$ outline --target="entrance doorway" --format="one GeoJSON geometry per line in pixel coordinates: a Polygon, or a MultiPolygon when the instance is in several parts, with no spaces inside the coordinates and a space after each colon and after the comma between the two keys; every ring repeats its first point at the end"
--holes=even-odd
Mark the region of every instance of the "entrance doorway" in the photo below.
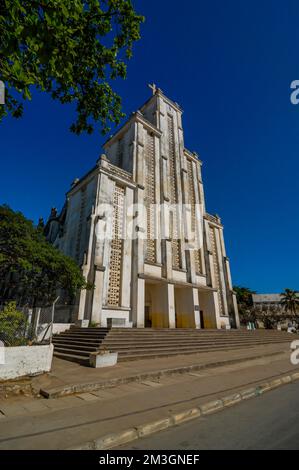
{"type": "Polygon", "coordinates": [[[200,320],[201,328],[206,329],[216,329],[217,327],[216,317],[215,300],[215,294],[213,291],[200,289],[198,293],[199,302],[200,308],[200,320]]]}
{"type": "Polygon", "coordinates": [[[149,305],[145,305],[145,319],[144,324],[145,328],[150,328],[152,327],[152,323],[151,312],[150,313],[151,306],[149,305]]]}
{"type": "Polygon", "coordinates": [[[176,328],[195,328],[194,303],[193,295],[192,292],[192,288],[188,287],[183,287],[177,286],[174,288],[175,302],[175,310],[176,328]]]}
{"type": "Polygon", "coordinates": [[[145,296],[144,319],[144,323],[145,327],[150,328],[169,328],[168,305],[167,286],[168,285],[156,282],[146,281],[145,284],[145,296]]]}
{"type": "Polygon", "coordinates": [[[200,310],[200,321],[201,329],[204,329],[205,328],[204,321],[204,317],[203,310],[200,310]]]}

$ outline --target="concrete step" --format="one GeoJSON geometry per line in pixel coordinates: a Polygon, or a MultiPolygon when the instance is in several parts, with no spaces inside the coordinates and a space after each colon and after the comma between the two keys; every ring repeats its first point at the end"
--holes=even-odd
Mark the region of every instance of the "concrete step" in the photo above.
{"type": "Polygon", "coordinates": [[[90,343],[79,343],[71,341],[53,341],[54,347],[58,346],[56,347],[62,346],[67,344],[69,346],[75,349],[87,348],[92,350],[97,349],[101,346],[102,343],[88,344],[90,343]]]}
{"type": "Polygon", "coordinates": [[[167,343],[178,344],[188,342],[212,343],[221,341],[226,342],[235,342],[233,341],[242,342],[270,342],[274,341],[285,342],[290,342],[293,340],[289,338],[257,338],[253,339],[245,338],[208,338],[210,339],[202,338],[185,338],[160,338],[144,339],[136,338],[138,339],[126,338],[112,338],[108,337],[102,341],[105,344],[120,344],[118,345],[127,344],[125,345],[148,344],[167,343]]]}
{"type": "Polygon", "coordinates": [[[56,346],[54,352],[59,352],[67,354],[71,354],[83,356],[89,358],[90,352],[91,351],[85,351],[80,349],[72,348],[59,347],[61,346],[57,347],[56,346]]]}
{"type": "Polygon", "coordinates": [[[54,356],[65,360],[78,363],[85,366],[89,366],[89,359],[85,357],[78,354],[71,354],[59,352],[54,350],[54,356]]]}
{"type": "Polygon", "coordinates": [[[58,341],[75,341],[80,343],[81,342],[88,344],[99,343],[100,343],[106,338],[86,338],[83,336],[78,337],[76,336],[63,336],[57,335],[59,336],[53,336],[53,340],[58,341]]]}
{"type": "MultiPolygon", "coordinates": [[[[265,344],[263,343],[258,344],[254,343],[247,344],[241,343],[237,343],[216,344],[211,345],[211,344],[206,345],[198,344],[185,344],[181,346],[177,346],[161,345],[153,347],[139,347],[134,348],[116,347],[104,347],[114,352],[118,352],[122,355],[127,354],[142,354],[145,352],[150,352],[155,351],[156,353],[166,351],[173,351],[180,354],[187,350],[191,349],[193,350],[197,349],[198,350],[213,351],[217,349],[229,349],[234,348],[253,347],[265,344]]],[[[279,344],[278,342],[274,344],[279,344]]],[[[100,351],[102,348],[100,346],[100,351]]]]}
{"type": "MultiPolygon", "coordinates": [[[[182,355],[193,354],[198,354],[202,352],[207,352],[208,349],[200,349],[196,348],[198,349],[193,349],[187,350],[183,352],[170,350],[172,351],[155,352],[157,351],[151,352],[145,352],[141,354],[136,354],[132,353],[127,355],[119,354],[118,358],[118,362],[123,362],[140,360],[145,359],[153,359],[163,357],[174,356],[182,354],[182,355]]],[[[221,350],[225,351],[245,349],[247,346],[230,346],[232,347],[222,348],[223,349],[216,348],[213,350],[221,350]]]]}
{"type": "Polygon", "coordinates": [[[57,338],[62,338],[75,339],[79,339],[77,340],[83,339],[87,341],[89,340],[92,341],[96,340],[100,340],[106,337],[107,336],[103,334],[99,335],[94,335],[76,334],[61,334],[57,335],[54,335],[56,339],[57,338]]]}
{"type": "Polygon", "coordinates": [[[78,344],[62,343],[54,343],[54,346],[56,350],[58,350],[62,348],[72,349],[74,350],[90,352],[96,351],[96,350],[100,348],[97,346],[95,347],[91,346],[87,346],[78,344]]]}
{"type": "Polygon", "coordinates": [[[238,346],[244,345],[245,346],[269,344],[274,344],[287,343],[283,340],[270,341],[270,340],[266,342],[264,341],[254,341],[256,342],[248,341],[221,341],[205,342],[201,341],[195,342],[192,341],[188,342],[181,342],[177,343],[169,342],[143,343],[137,343],[132,344],[120,343],[113,344],[112,342],[104,342],[100,348],[112,349],[115,351],[131,350],[133,351],[149,349],[172,348],[180,350],[184,347],[194,347],[192,346],[206,347],[211,349],[218,345],[221,346],[229,346],[233,345],[238,346]]]}
{"type": "Polygon", "coordinates": [[[264,333],[232,333],[228,332],[218,333],[203,333],[199,330],[193,330],[193,332],[181,331],[183,332],[176,333],[172,331],[168,333],[163,331],[158,333],[159,332],[153,331],[152,333],[134,332],[136,331],[119,333],[121,332],[109,331],[109,337],[129,337],[140,338],[163,337],[188,337],[192,336],[199,337],[216,337],[218,338],[223,336],[232,338],[239,337],[243,338],[248,337],[256,338],[259,337],[290,337],[290,334],[286,333],[276,334],[278,333],[272,333],[268,334],[264,333]]]}
{"type": "Polygon", "coordinates": [[[72,331],[76,330],[83,331],[99,331],[108,332],[112,329],[109,328],[101,327],[89,327],[85,328],[74,326],[73,326],[67,331],[72,331]]]}
{"type": "Polygon", "coordinates": [[[191,344],[212,346],[216,344],[258,344],[256,345],[265,344],[271,344],[282,343],[289,344],[291,343],[287,340],[282,339],[272,340],[269,339],[265,341],[261,340],[252,341],[248,340],[244,341],[237,340],[233,341],[220,340],[200,341],[195,340],[185,341],[158,341],[158,340],[150,342],[146,341],[141,342],[139,341],[134,342],[128,341],[124,341],[120,342],[107,340],[100,344],[99,347],[103,346],[107,348],[114,347],[114,348],[119,347],[119,348],[123,347],[135,349],[137,347],[143,348],[146,347],[156,347],[160,345],[168,345],[172,347],[179,347],[182,345],[186,345],[191,344]]]}
{"type": "Polygon", "coordinates": [[[83,334],[87,336],[105,336],[108,332],[109,334],[109,330],[105,331],[101,329],[94,329],[88,330],[84,328],[80,328],[82,329],[71,329],[64,332],[64,334],[83,334]]]}
{"type": "Polygon", "coordinates": [[[255,330],[251,330],[241,329],[237,330],[233,329],[229,330],[219,329],[205,329],[183,328],[113,328],[108,331],[115,333],[122,333],[126,334],[130,333],[135,333],[139,334],[144,333],[155,333],[164,332],[168,334],[173,333],[178,334],[182,332],[190,332],[202,334],[208,334],[212,333],[217,334],[259,334],[257,333],[266,334],[289,334],[283,331],[259,329],[255,330]]]}
{"type": "Polygon", "coordinates": [[[80,331],[74,331],[71,330],[60,333],[60,335],[67,336],[85,336],[88,338],[99,337],[101,338],[107,335],[108,334],[102,331],[97,332],[91,331],[90,334],[87,330],[86,332],[82,330],[80,331]]]}

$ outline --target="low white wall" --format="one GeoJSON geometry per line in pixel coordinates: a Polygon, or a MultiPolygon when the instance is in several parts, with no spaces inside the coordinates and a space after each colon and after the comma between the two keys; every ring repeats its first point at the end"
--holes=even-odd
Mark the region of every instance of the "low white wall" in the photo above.
{"type": "Polygon", "coordinates": [[[12,379],[29,375],[34,375],[45,372],[49,372],[51,368],[53,353],[53,345],[31,346],[7,347],[4,348],[4,364],[0,364],[0,380],[5,380],[12,379]]]}
{"type": "Polygon", "coordinates": [[[126,323],[125,326],[128,327],[132,326],[130,323],[129,318],[130,312],[125,310],[116,310],[104,309],[102,310],[101,327],[107,327],[107,319],[109,318],[124,319],[126,323]]]}

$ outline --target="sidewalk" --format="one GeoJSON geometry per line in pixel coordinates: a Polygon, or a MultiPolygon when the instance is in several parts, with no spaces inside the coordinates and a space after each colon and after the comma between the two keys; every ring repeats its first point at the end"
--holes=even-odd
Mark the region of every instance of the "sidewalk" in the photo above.
{"type": "Polygon", "coordinates": [[[192,370],[198,370],[219,365],[243,361],[247,359],[258,358],[270,355],[274,355],[289,350],[288,344],[276,344],[272,345],[258,346],[243,349],[203,353],[188,355],[180,355],[161,358],[124,362],[122,362],[113,367],[109,368],[95,369],[82,366],[78,364],[62,360],[54,357],[51,373],[36,377],[32,381],[33,389],[38,393],[42,390],[42,395],[48,398],[54,398],[75,393],[94,391],[115,386],[124,383],[128,383],[148,379],[155,379],[161,376],[182,373],[192,370]]]}
{"type": "MultiPolygon", "coordinates": [[[[108,389],[56,399],[38,399],[27,404],[28,410],[25,420],[22,414],[2,416],[0,420],[0,449],[65,449],[82,445],[86,442],[108,434],[122,431],[152,422],[158,419],[167,419],[171,414],[180,412],[218,398],[255,385],[267,380],[273,380],[282,375],[298,372],[298,367],[292,366],[289,359],[289,352],[285,351],[278,354],[265,356],[259,359],[248,359],[241,362],[208,368],[195,372],[162,376],[159,380],[145,380],[108,389]]],[[[140,364],[135,363],[134,367],[139,368],[140,364]]]]}

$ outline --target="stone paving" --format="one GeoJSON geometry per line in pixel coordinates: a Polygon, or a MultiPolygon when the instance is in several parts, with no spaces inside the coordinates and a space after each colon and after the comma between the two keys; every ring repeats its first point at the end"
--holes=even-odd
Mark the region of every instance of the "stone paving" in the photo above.
{"type": "Polygon", "coordinates": [[[38,394],[41,389],[48,393],[53,397],[69,393],[89,391],[99,388],[108,388],[122,381],[135,381],[151,379],[164,374],[168,375],[176,370],[179,373],[183,372],[185,368],[197,367],[199,369],[209,367],[216,364],[236,361],[275,354],[284,351],[289,351],[289,344],[275,344],[273,345],[267,345],[251,347],[244,350],[226,351],[220,351],[186,355],[180,355],[173,357],[169,357],[134,361],[120,363],[113,367],[99,369],[87,368],[79,364],[66,361],[56,358],[53,359],[53,364],[51,373],[36,377],[32,381],[32,386],[38,394]]]}
{"type": "Polygon", "coordinates": [[[211,400],[215,400],[224,394],[229,395],[265,380],[274,380],[278,375],[299,371],[296,367],[290,364],[288,351],[280,354],[219,367],[208,368],[197,373],[194,372],[161,377],[160,379],[122,385],[113,388],[54,399],[21,400],[17,403],[5,404],[1,402],[0,407],[2,416],[0,420],[0,449],[66,449],[106,434],[124,430],[131,426],[135,427],[159,419],[167,418],[169,413],[180,412],[211,400]]]}

